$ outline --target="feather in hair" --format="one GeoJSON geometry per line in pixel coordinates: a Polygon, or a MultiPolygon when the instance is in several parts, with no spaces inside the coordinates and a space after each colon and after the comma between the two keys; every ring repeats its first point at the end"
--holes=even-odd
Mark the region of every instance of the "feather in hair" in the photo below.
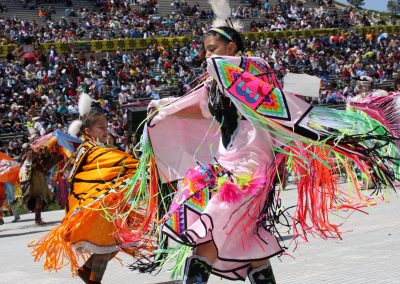
{"type": "Polygon", "coordinates": [[[68,128],[68,134],[70,134],[72,136],[77,137],[77,136],[81,129],[83,122],[80,120],[75,120],[73,121],[72,121],[68,128]]]}
{"type": "Polygon", "coordinates": [[[222,27],[227,26],[227,22],[224,20],[217,18],[215,19],[214,19],[212,23],[212,27],[222,27]]]}
{"type": "Polygon", "coordinates": [[[91,109],[91,104],[93,100],[89,95],[85,93],[81,93],[80,96],[78,105],[79,113],[81,117],[89,113],[91,109]]]}
{"type": "Polygon", "coordinates": [[[215,19],[213,21],[212,26],[215,27],[230,26],[236,30],[237,31],[243,31],[243,25],[240,20],[237,20],[231,21],[232,27],[231,25],[227,23],[227,21],[231,16],[231,8],[229,2],[229,0],[209,0],[209,2],[215,15],[215,19]]]}
{"type": "Polygon", "coordinates": [[[237,31],[242,32],[244,27],[243,26],[242,22],[239,20],[235,20],[233,21],[232,22],[233,28],[237,31]]]}
{"type": "MultiPolygon", "coordinates": [[[[231,15],[231,9],[229,4],[229,0],[209,0],[209,2],[215,15],[215,21],[217,21],[217,20],[225,22],[231,15]]],[[[223,26],[225,26],[228,24],[224,23],[223,26]]],[[[217,27],[215,24],[214,27],[217,27]]]]}

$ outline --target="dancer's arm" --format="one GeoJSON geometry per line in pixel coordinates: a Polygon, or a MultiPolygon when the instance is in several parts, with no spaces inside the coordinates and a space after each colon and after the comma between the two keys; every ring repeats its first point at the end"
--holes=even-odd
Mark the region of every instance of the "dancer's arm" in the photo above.
{"type": "Polygon", "coordinates": [[[158,122],[162,120],[166,117],[174,114],[190,107],[196,106],[200,107],[202,115],[207,118],[209,118],[210,114],[207,107],[208,97],[208,89],[205,84],[204,84],[185,96],[178,98],[165,98],[158,100],[152,100],[148,106],[149,120],[148,124],[154,126],[158,122]]]}

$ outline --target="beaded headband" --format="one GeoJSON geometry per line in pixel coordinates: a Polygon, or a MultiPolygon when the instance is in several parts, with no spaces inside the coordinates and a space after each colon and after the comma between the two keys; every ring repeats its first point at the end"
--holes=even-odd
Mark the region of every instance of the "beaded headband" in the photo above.
{"type": "Polygon", "coordinates": [[[213,31],[217,33],[229,41],[233,42],[234,41],[230,35],[222,29],[218,28],[212,28],[208,31],[210,32],[213,31]]]}

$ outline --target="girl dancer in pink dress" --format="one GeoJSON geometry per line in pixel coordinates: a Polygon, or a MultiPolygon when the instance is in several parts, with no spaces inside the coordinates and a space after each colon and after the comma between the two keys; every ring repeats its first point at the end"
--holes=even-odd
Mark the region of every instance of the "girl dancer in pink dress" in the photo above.
{"type": "Polygon", "coordinates": [[[282,176],[278,170],[284,165],[289,165],[294,174],[298,190],[298,201],[294,215],[289,217],[295,237],[307,238],[307,233],[315,233],[324,238],[341,236],[338,225],[331,223],[328,216],[331,211],[357,209],[373,201],[367,196],[363,196],[359,189],[355,174],[357,170],[367,173],[378,185],[391,186],[395,176],[394,171],[397,158],[385,156],[384,148],[396,139],[377,121],[341,111],[312,106],[297,97],[283,94],[275,76],[266,62],[260,58],[249,58],[238,56],[243,47],[240,34],[232,27],[219,27],[210,29],[204,40],[209,76],[187,95],[181,98],[167,98],[151,102],[149,108],[153,115],[149,122],[149,132],[158,168],[164,180],[182,179],[168,212],[163,219],[163,232],[181,245],[175,251],[179,249],[182,253],[179,258],[191,251],[193,256],[187,257],[184,270],[183,283],[206,283],[211,273],[231,280],[244,280],[247,276],[251,283],[276,283],[268,258],[284,252],[274,234],[282,213],[279,192],[275,187],[277,182],[282,182],[282,176]],[[344,168],[354,189],[354,197],[339,187],[338,176],[344,168]],[[205,120],[213,125],[205,128],[197,127],[205,120]],[[207,152],[217,138],[218,144],[215,151],[207,152]],[[189,170],[182,175],[183,165],[189,165],[189,170]],[[181,140],[182,133],[191,133],[181,140]],[[215,127],[218,135],[214,134],[215,127]]]}
{"type": "MultiPolygon", "coordinates": [[[[183,284],[207,283],[210,273],[232,280],[245,280],[247,275],[251,283],[273,284],[275,280],[269,258],[284,252],[276,237],[276,224],[281,222],[283,216],[290,221],[294,237],[307,238],[307,234],[318,234],[321,238],[340,237],[339,226],[330,221],[329,212],[361,208],[376,201],[359,190],[356,172],[360,171],[370,176],[377,186],[393,187],[398,154],[389,157],[385,151],[395,139],[382,124],[375,120],[342,111],[312,106],[295,96],[283,94],[275,75],[265,61],[260,58],[243,57],[244,46],[240,34],[232,27],[218,25],[207,32],[204,41],[208,75],[201,77],[201,82],[190,92],[182,98],[167,98],[150,102],[149,109],[148,133],[160,177],[165,181],[181,180],[167,213],[162,220],[164,233],[180,244],[170,255],[177,256],[176,272],[185,258],[183,284]],[[298,200],[293,214],[289,216],[281,206],[280,191],[274,185],[283,183],[283,175],[279,172],[287,166],[293,173],[298,192],[298,200]],[[352,190],[340,188],[338,179],[344,170],[352,190]]],[[[225,20],[229,15],[229,7],[214,8],[214,12],[221,18],[220,12],[228,10],[225,20]]]]}

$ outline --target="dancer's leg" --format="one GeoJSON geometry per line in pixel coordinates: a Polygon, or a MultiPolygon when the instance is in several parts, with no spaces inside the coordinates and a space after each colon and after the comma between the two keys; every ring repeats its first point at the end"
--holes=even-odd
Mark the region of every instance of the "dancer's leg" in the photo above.
{"type": "Polygon", "coordinates": [[[276,283],[272,269],[272,267],[269,260],[262,260],[264,261],[253,262],[250,267],[248,271],[248,277],[250,281],[251,284],[276,284],[276,283]]]}
{"type": "MultiPolygon", "coordinates": [[[[104,274],[107,267],[108,261],[112,259],[118,252],[112,252],[114,253],[102,254],[94,254],[87,260],[89,261],[90,259],[91,264],[91,268],[90,266],[91,271],[89,279],[89,281],[95,281],[94,283],[98,282],[99,284],[102,279],[104,274]]],[[[89,262],[85,264],[89,265],[89,262]]]]}
{"type": "Polygon", "coordinates": [[[83,266],[78,269],[78,276],[86,283],[88,283],[89,279],[90,279],[91,269],[93,261],[94,255],[92,254],[87,260],[84,264],[83,266]]]}
{"type": "Polygon", "coordinates": [[[4,224],[3,215],[3,206],[5,202],[6,197],[5,196],[5,191],[4,187],[2,190],[0,187],[0,225],[3,225],[4,224]]]}
{"type": "Polygon", "coordinates": [[[3,206],[0,206],[0,225],[3,225],[4,224],[3,215],[3,206]]]}
{"type": "Polygon", "coordinates": [[[15,203],[12,205],[10,205],[10,207],[12,211],[14,218],[15,219],[11,222],[16,222],[20,220],[20,217],[17,206],[15,203]]]}
{"type": "Polygon", "coordinates": [[[212,270],[212,265],[217,258],[217,251],[213,241],[197,246],[194,252],[194,255],[190,257],[186,260],[184,273],[183,284],[202,284],[207,282],[212,270]]]}
{"type": "Polygon", "coordinates": [[[42,201],[40,197],[36,197],[35,200],[35,210],[34,208],[35,214],[35,223],[41,225],[46,224],[42,221],[41,217],[42,205],[42,201]]]}
{"type": "Polygon", "coordinates": [[[212,270],[212,265],[206,257],[198,256],[199,255],[194,255],[187,258],[185,264],[185,268],[183,280],[182,284],[205,284],[207,283],[212,270]]]}
{"type": "Polygon", "coordinates": [[[210,242],[197,246],[194,252],[195,255],[201,256],[207,258],[207,259],[210,263],[214,263],[216,260],[218,255],[217,254],[217,250],[215,245],[213,241],[210,241],[210,242]]]}

